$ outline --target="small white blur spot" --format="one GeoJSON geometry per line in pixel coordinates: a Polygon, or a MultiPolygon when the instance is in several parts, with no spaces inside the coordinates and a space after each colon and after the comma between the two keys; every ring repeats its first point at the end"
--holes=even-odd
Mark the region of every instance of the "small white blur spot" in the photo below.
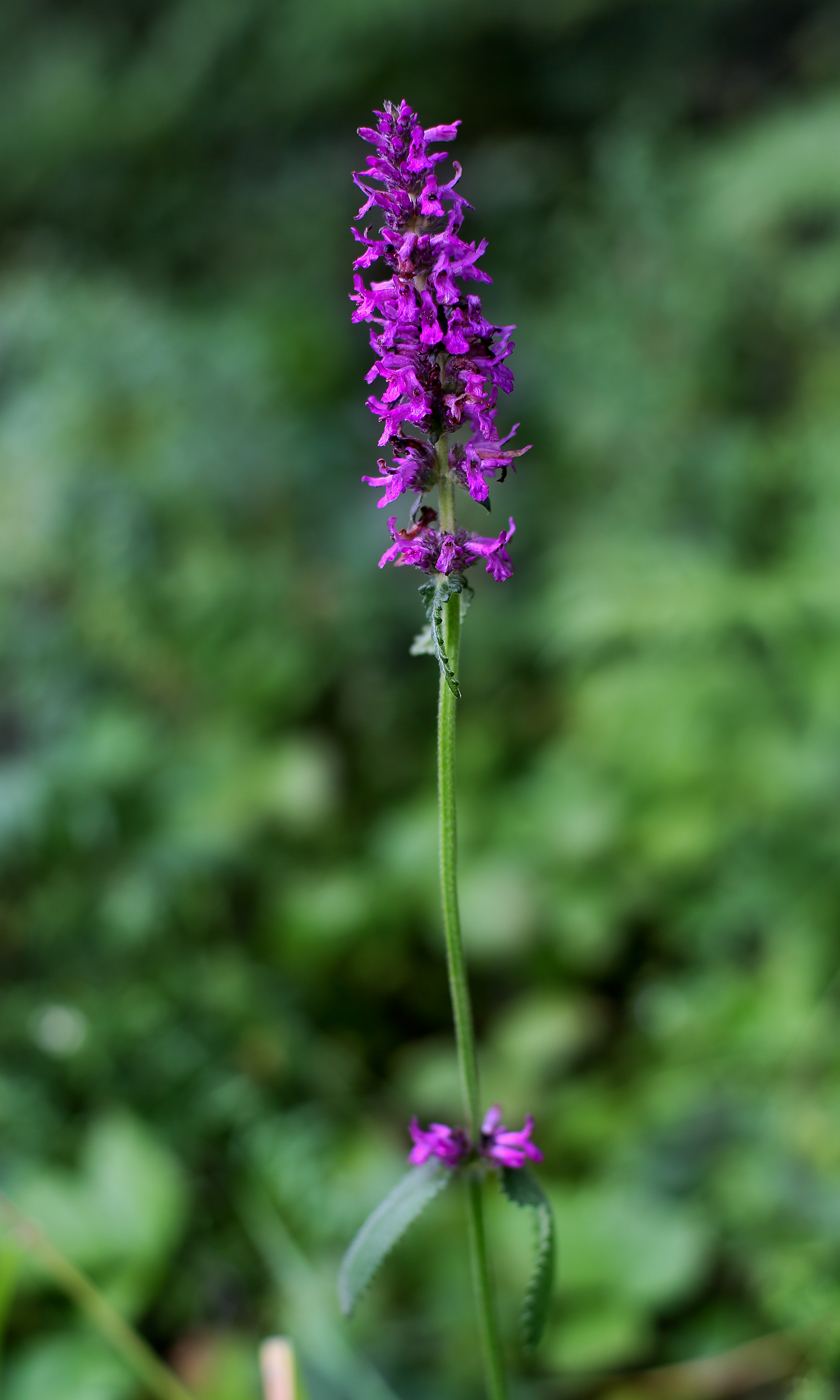
{"type": "Polygon", "coordinates": [[[54,1004],[40,1007],[31,1017],[30,1030],[33,1041],[42,1051],[55,1057],[62,1058],[72,1056],[80,1049],[87,1037],[88,1031],[88,1020],[79,1009],[63,1005],[54,1004]]]}

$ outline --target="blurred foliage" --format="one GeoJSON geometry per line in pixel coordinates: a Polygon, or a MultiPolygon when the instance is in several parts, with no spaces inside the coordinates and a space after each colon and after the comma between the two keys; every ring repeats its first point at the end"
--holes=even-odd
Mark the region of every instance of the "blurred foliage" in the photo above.
{"type": "MultiPolygon", "coordinates": [[[[0,1181],[174,1363],[202,1400],[255,1400],[257,1339],[286,1328],[299,1339],[313,1400],[416,1400],[476,1393],[476,1353],[458,1193],[443,1196],[392,1257],[350,1327],[339,1319],[333,1279],[341,1248],[403,1169],[407,1119],[459,1114],[436,898],[432,662],[407,655],[421,616],[415,578],[376,570],[385,524],[361,478],[375,459],[375,426],[363,406],[367,343],[348,318],[356,128],[383,99],[407,97],[430,123],[459,117],[471,233],[489,236],[490,315],[519,322],[514,418],[535,447],[503,494],[519,525],[512,583],[478,588],[465,636],[459,751],[464,920],[473,962],[487,1101],[502,1100],[509,1123],[533,1111],[559,1225],[559,1290],[545,1348],[518,1368],[521,1396],[609,1390],[615,1372],[704,1356],[775,1329],[795,1328],[817,1392],[840,1361],[840,387],[840,3],[815,0],[521,0],[398,5],[380,0],[121,0],[7,0],[0,13],[0,966],[0,1181]]],[[[128,1376],[39,1275],[7,1250],[0,1254],[3,1400],[140,1400],[128,1376]]],[[[490,1216],[510,1352],[532,1249],[525,1220],[498,1200],[490,1216]]]]}

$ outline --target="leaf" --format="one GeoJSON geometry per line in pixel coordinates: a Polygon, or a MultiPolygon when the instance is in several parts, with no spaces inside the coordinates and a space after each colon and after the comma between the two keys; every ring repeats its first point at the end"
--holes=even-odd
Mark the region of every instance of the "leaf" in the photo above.
{"type": "Polygon", "coordinates": [[[424,601],[429,627],[428,640],[425,633],[420,634],[412,646],[412,654],[421,654],[421,638],[423,651],[430,650],[437,658],[441,674],[457,699],[461,694],[457,679],[451,667],[445,648],[443,624],[443,611],[445,603],[452,597],[460,594],[462,618],[473,595],[473,589],[462,575],[454,573],[446,575],[439,574],[420,587],[419,591],[424,601]]]}
{"type": "Polygon", "coordinates": [[[436,655],[436,651],[431,626],[427,624],[415,637],[409,650],[409,654],[413,656],[422,655],[436,655]]]}
{"type": "MultiPolygon", "coordinates": [[[[159,1270],[177,1242],[186,1218],[187,1194],[182,1168],[164,1145],[138,1121],[123,1113],[97,1119],[88,1132],[77,1173],[58,1169],[36,1170],[15,1189],[14,1204],[26,1215],[37,1221],[57,1247],[77,1266],[95,1273],[98,1281],[107,1280],[109,1299],[130,1317],[142,1310],[154,1290],[159,1270]]],[[[31,1260],[23,1266],[25,1274],[41,1272],[31,1260]]]]}
{"type": "Polygon", "coordinates": [[[369,1216],[346,1252],[339,1271],[338,1286],[340,1305],[345,1315],[349,1315],[381,1263],[409,1226],[452,1177],[452,1172],[442,1166],[438,1159],[432,1158],[422,1165],[411,1169],[369,1216]]]}
{"type": "Polygon", "coordinates": [[[36,1338],[17,1350],[3,1381],[3,1400],[41,1400],[48,1396],[52,1400],[128,1400],[137,1393],[136,1382],[120,1357],[112,1353],[101,1339],[86,1332],[74,1329],[36,1338]]]}
{"type": "Polygon", "coordinates": [[[501,1176],[501,1188],[510,1201],[521,1207],[529,1207],[534,1211],[537,1230],[537,1254],[525,1297],[521,1321],[523,1345],[526,1351],[533,1351],[540,1342],[546,1323],[553,1285],[555,1262],[555,1233],[553,1215],[549,1201],[535,1177],[525,1168],[503,1168],[501,1176]]]}

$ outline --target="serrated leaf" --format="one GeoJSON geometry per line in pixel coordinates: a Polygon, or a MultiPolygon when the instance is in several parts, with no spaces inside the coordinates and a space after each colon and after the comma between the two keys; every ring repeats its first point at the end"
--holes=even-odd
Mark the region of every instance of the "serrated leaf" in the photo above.
{"type": "Polygon", "coordinates": [[[346,1252],[339,1271],[338,1288],[340,1305],[345,1315],[349,1315],[359,1297],[367,1287],[382,1261],[429,1202],[439,1193],[452,1177],[452,1171],[442,1166],[438,1159],[432,1158],[422,1165],[411,1169],[366,1220],[346,1252]]]}
{"type": "Polygon", "coordinates": [[[409,649],[409,654],[413,656],[422,655],[436,655],[436,651],[431,626],[428,625],[417,633],[409,649]]]}
{"type": "Polygon", "coordinates": [[[508,1199],[520,1207],[528,1207],[534,1211],[537,1241],[537,1253],[524,1301],[521,1324],[523,1345],[526,1351],[533,1351],[540,1342],[547,1319],[553,1285],[555,1262],[555,1233],[553,1215],[550,1204],[539,1183],[526,1168],[503,1168],[501,1176],[501,1187],[508,1199]]]}
{"type": "MultiPolygon", "coordinates": [[[[443,623],[443,611],[445,603],[452,597],[460,595],[462,618],[473,595],[473,589],[462,575],[455,573],[447,575],[438,575],[418,588],[425,605],[430,631],[430,649],[437,658],[441,674],[457,699],[461,694],[458,682],[450,664],[445,647],[443,623]]],[[[419,644],[419,636],[414,645],[419,644]]]]}

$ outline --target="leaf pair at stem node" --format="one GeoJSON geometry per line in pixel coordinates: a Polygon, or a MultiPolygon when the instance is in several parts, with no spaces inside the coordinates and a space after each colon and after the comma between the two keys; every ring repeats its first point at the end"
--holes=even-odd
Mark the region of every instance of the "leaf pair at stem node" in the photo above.
{"type": "MultiPolygon", "coordinates": [[[[340,1305],[346,1316],[350,1314],[384,1259],[412,1223],[457,1173],[434,1157],[408,1171],[364,1223],[344,1256],[339,1273],[338,1286],[340,1305]]],[[[534,1213],[537,1237],[537,1251],[533,1271],[526,1291],[521,1323],[523,1347],[527,1351],[534,1350],[542,1337],[550,1306],[555,1262],[555,1231],[550,1203],[535,1177],[524,1168],[502,1168],[500,1182],[504,1195],[517,1206],[530,1208],[534,1213]]]]}
{"type": "Polygon", "coordinates": [[[410,655],[430,654],[436,656],[441,674],[449,688],[457,698],[461,698],[460,688],[446,651],[443,616],[445,603],[454,596],[461,596],[461,613],[463,617],[474,595],[474,590],[462,574],[437,574],[418,588],[425,606],[428,625],[414,640],[410,649],[410,655]]]}

